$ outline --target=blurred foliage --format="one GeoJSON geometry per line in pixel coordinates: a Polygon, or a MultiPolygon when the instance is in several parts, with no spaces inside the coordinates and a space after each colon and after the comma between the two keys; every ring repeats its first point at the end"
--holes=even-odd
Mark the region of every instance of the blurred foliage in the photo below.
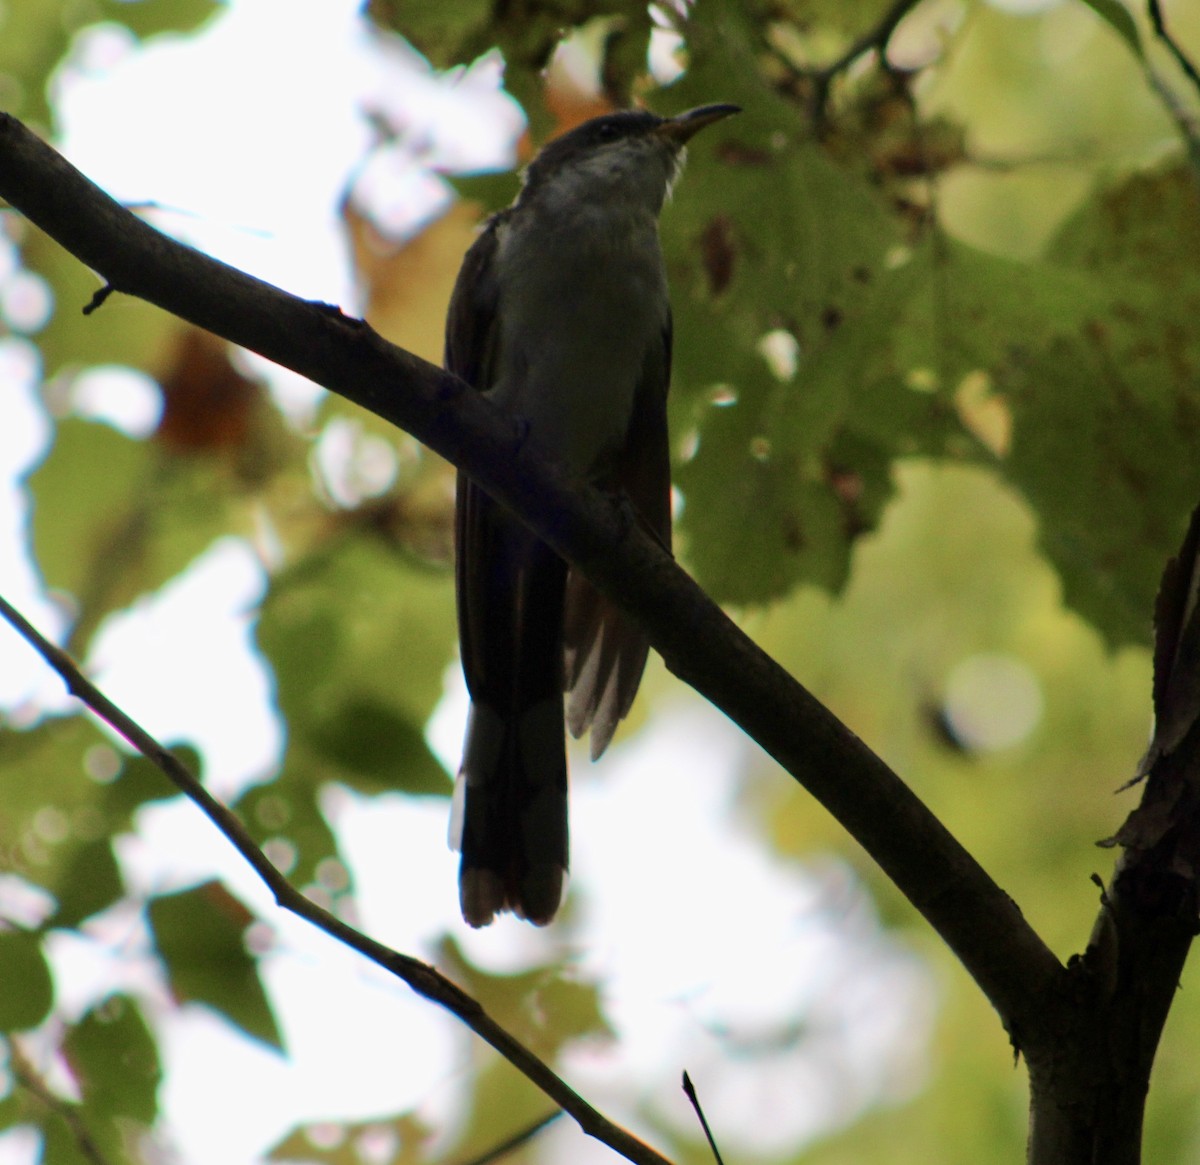
{"type": "Polygon", "coordinates": [[[32,1028],[41,1022],[49,1012],[53,1001],[53,988],[49,969],[36,936],[14,930],[0,933],[0,974],[6,986],[4,998],[0,1005],[0,1031],[9,1032],[32,1028]]]}
{"type": "Polygon", "coordinates": [[[296,1161],[310,1162],[314,1165],[362,1165],[366,1162],[385,1161],[390,1165],[416,1165],[438,1159],[427,1148],[436,1131],[412,1115],[404,1115],[391,1120],[347,1123],[343,1125],[324,1124],[307,1129],[297,1129],[272,1148],[266,1160],[289,1163],[296,1161]]]}
{"type": "MultiPolygon", "coordinates": [[[[1151,598],[1200,492],[1200,204],[1172,102],[1195,121],[1200,100],[1155,39],[1142,11],[1110,0],[1065,0],[1022,15],[976,0],[920,0],[894,31],[887,67],[871,52],[834,75],[823,71],[893,6],[885,0],[709,0],[650,7],[635,0],[372,1],[366,9],[381,36],[405,36],[438,69],[454,69],[497,47],[535,142],[613,104],[638,99],[665,113],[714,100],[737,101],[745,112],[700,139],[662,230],[676,313],[672,409],[682,557],[713,595],[738,607],[747,628],[894,766],[1000,880],[1063,959],[1084,945],[1097,902],[1090,875],[1108,862],[1090,843],[1113,832],[1129,802],[1107,796],[1131,774],[1147,732],[1151,598]],[[984,747],[959,730],[948,710],[957,667],[982,655],[1019,663],[1043,700],[1031,733],[1003,747],[984,747]],[[596,76],[586,92],[556,55],[566,35],[596,76]],[[660,85],[646,61],[673,43],[680,76],[660,85]]],[[[70,617],[70,647],[84,655],[103,621],[176,578],[221,536],[251,539],[271,577],[254,632],[288,736],[283,761],[235,803],[249,829],[298,883],[350,909],[354,884],[321,801],[331,782],[363,792],[445,796],[450,784],[423,737],[455,650],[449,559],[452,471],[410,439],[332,397],[298,422],[218,343],[149,306],[119,296],[84,318],[95,277],[12,214],[1,220],[26,269],[46,280],[58,309],[36,336],[53,439],[27,479],[32,557],[70,617]],[[69,385],[85,368],[103,364],[139,368],[161,386],[162,417],[144,439],[71,413],[69,385]],[[395,471],[381,484],[363,468],[382,442],[395,471]]],[[[83,718],[21,713],[0,732],[0,871],[33,892],[33,901],[0,920],[0,1024],[8,1050],[0,1126],[35,1124],[48,1162],[143,1160],[139,1141],[157,1120],[158,1038],[146,1000],[116,995],[70,1015],[56,999],[51,940],[131,905],[114,847],[145,804],[174,794],[148,762],[127,759],[83,718]]],[[[1024,1139],[1024,1085],[991,1010],[899,896],[795,787],[749,753],[742,809],[774,852],[800,861],[820,849],[843,852],[870,887],[884,919],[929,962],[941,990],[938,1034],[921,1092],[779,1160],[847,1161],[1014,1160],[1024,1139]]],[[[394,341],[436,360],[450,287],[479,217],[512,198],[514,174],[458,177],[459,202],[413,237],[392,240],[353,196],[343,218],[370,320],[394,341]]],[[[258,1040],[279,1047],[279,1029],[244,936],[251,913],[214,883],[133,903],[177,1005],[200,1001],[258,1040]]],[[[49,127],[52,79],[79,28],[115,20],[137,37],[198,28],[219,6],[202,0],[20,0],[0,7],[0,107],[49,127]]],[[[481,970],[447,937],[437,961],[550,1058],[614,1037],[603,990],[564,958],[504,976],[481,970]]],[[[1200,1008],[1183,992],[1168,1027],[1148,1117],[1147,1159],[1192,1160],[1200,1126],[1191,1061],[1200,1008]]],[[[420,1161],[445,1154],[422,1119],[402,1115],[292,1134],[272,1159],[420,1161]]],[[[506,1065],[480,1054],[458,1104],[461,1156],[484,1151],[544,1115],[545,1101],[506,1065]]],[[[1177,3],[1166,14],[1182,43],[1200,46],[1200,13],[1177,3]]],[[[656,1135],[679,1160],[707,1160],[701,1145],[656,1122],[656,1135]]]]}
{"type": "Polygon", "coordinates": [[[43,1138],[43,1160],[58,1165],[78,1165],[147,1160],[144,1150],[158,1109],[157,1090],[162,1078],[158,1045],[137,1000],[127,995],[111,995],[90,1009],[65,1032],[60,1053],[71,1078],[74,1096],[66,1096],[51,1087],[39,1069],[17,1045],[9,1046],[8,1069],[17,1086],[0,1105],[4,1124],[37,1123],[43,1138]]]}
{"type": "Polygon", "coordinates": [[[146,39],[160,33],[195,31],[221,8],[217,0],[76,0],[44,3],[39,0],[13,0],[0,9],[0,108],[24,119],[47,125],[52,121],[48,89],[49,80],[68,52],[76,32],[98,23],[109,22],[125,27],[135,38],[146,39]]]}
{"type": "Polygon", "coordinates": [[[90,1010],[73,1029],[64,1043],[64,1053],[88,1105],[99,1119],[95,1123],[100,1127],[127,1119],[148,1127],[157,1114],[156,1090],[161,1076],[158,1052],[154,1038],[143,1017],[139,1006],[132,998],[116,996],[90,1010]]]}
{"type": "MultiPolygon", "coordinates": [[[[113,747],[99,739],[94,726],[79,716],[45,719],[27,732],[9,730],[0,734],[0,767],[8,779],[0,819],[0,870],[18,875],[47,890],[54,900],[47,920],[58,926],[73,927],[117,901],[124,894],[112,849],[114,838],[132,829],[134,811],[148,802],[174,795],[174,791],[152,763],[143,758],[122,758],[113,747]]],[[[194,751],[180,751],[184,763],[198,764],[194,751]]]]}
{"type": "Polygon", "coordinates": [[[652,25],[652,12],[644,0],[527,0],[511,5],[496,5],[487,0],[452,0],[448,3],[410,3],[405,0],[367,0],[367,14],[379,27],[399,32],[440,70],[469,64],[489,50],[498,49],[504,57],[506,88],[525,108],[535,131],[542,137],[553,123],[553,112],[544,99],[543,74],[564,35],[593,23],[604,23],[606,30],[600,74],[609,100],[628,105],[636,90],[645,88],[647,54],[652,25]]]}
{"type": "Polygon", "coordinates": [[[244,943],[244,933],[253,920],[253,914],[217,882],[209,882],[178,893],[156,897],[147,906],[153,941],[165,964],[171,991],[177,1002],[207,1003],[247,1034],[281,1049],[281,1038],[253,960],[244,943]]]}

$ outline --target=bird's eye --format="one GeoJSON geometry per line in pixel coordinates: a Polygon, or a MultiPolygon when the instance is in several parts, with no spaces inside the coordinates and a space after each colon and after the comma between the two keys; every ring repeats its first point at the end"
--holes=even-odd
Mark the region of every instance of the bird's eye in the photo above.
{"type": "Polygon", "coordinates": [[[615,139],[618,135],[617,126],[611,123],[602,123],[597,130],[599,138],[604,141],[609,141],[615,139]]]}

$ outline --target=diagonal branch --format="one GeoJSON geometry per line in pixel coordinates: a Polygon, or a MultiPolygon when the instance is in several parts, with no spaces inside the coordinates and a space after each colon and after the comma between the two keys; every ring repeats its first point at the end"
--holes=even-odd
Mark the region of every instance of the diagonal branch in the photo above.
{"type": "Polygon", "coordinates": [[[858,38],[838,57],[824,66],[812,70],[808,73],[815,85],[813,104],[818,113],[823,115],[830,85],[834,78],[845,70],[867,52],[876,51],[885,62],[888,43],[899,24],[919,0],[893,0],[893,2],[877,23],[858,38]]]}
{"type": "Polygon", "coordinates": [[[544,540],[640,622],[671,671],[720,708],[814,796],[860,843],[950,946],[990,999],[1018,1047],[1054,1041],[1054,1005],[1066,988],[1065,971],[1010,899],[910,789],[839,720],[733,623],[668,554],[598,491],[573,487],[559,470],[533,457],[512,418],[453,376],[384,341],[366,323],[346,317],[336,307],[304,301],[169,239],[120,206],[11,116],[0,115],[0,194],[118,291],[138,296],[313,380],[400,427],[470,473],[488,492],[520,515],[544,540]]]}
{"type": "Polygon", "coordinates": [[[248,862],[275,897],[278,905],[302,918],[402,980],[418,994],[445,1008],[496,1050],[575,1120],[583,1131],[605,1143],[628,1160],[643,1165],[670,1165],[667,1159],[590,1106],[545,1063],[490,1017],[477,1001],[428,964],[379,944],[307,898],[274,866],[250,836],[238,817],[210,794],[193,774],[167,749],[89,681],[68,654],[44,638],[16,609],[0,596],[0,613],[62,678],[69,691],[162,771],[209,819],[248,862]]]}

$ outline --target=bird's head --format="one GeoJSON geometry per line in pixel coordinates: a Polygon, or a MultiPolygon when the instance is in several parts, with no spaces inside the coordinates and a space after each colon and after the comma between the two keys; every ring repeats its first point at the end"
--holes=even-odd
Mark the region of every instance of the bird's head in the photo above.
{"type": "Polygon", "coordinates": [[[521,199],[562,196],[600,200],[611,198],[638,201],[656,214],[683,166],[686,143],[700,130],[741,110],[733,104],[710,104],[667,119],[646,111],[625,111],[593,118],[547,144],[527,167],[521,199]]]}

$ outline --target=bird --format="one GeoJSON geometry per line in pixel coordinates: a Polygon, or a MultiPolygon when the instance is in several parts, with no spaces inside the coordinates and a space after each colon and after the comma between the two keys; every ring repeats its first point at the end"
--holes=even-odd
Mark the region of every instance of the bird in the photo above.
{"type": "MultiPolygon", "coordinates": [[[[672,315],[658,231],[659,213],[683,167],[687,143],[697,132],[741,110],[732,104],[709,104],[669,118],[640,109],[614,112],[588,120],[544,146],[528,165],[515,203],[491,217],[464,257],[447,314],[444,367],[517,418],[522,441],[578,480],[625,499],[641,525],[669,551],[671,542],[670,464],[667,417],[672,341],[672,315]]],[[[552,920],[565,894],[568,860],[566,728],[577,738],[590,731],[591,759],[600,757],[633,703],[649,653],[643,631],[506,508],[460,471],[455,494],[455,573],[461,661],[471,705],[451,813],[451,845],[460,852],[459,894],[462,917],[472,927],[484,927],[505,911],[543,927],[552,920]]]]}

